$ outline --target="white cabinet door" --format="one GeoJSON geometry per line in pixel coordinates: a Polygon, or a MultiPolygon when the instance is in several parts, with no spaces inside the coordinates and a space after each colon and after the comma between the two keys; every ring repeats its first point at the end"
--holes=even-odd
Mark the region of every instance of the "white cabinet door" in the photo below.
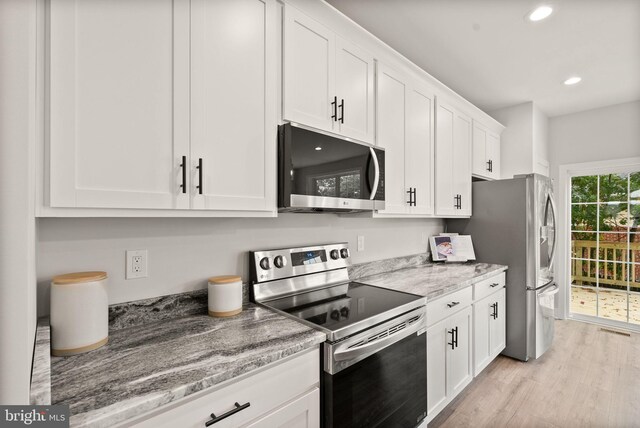
{"type": "Polygon", "coordinates": [[[455,331],[455,348],[447,348],[447,396],[454,397],[467,386],[473,377],[471,356],[472,354],[472,307],[468,307],[449,318],[448,327],[449,340],[452,335],[451,331],[455,331]]]}
{"type": "Polygon", "coordinates": [[[471,118],[462,113],[457,111],[454,118],[453,153],[453,164],[452,171],[454,183],[454,194],[459,195],[459,207],[457,215],[470,216],[472,211],[472,197],[471,190],[472,186],[471,169],[471,149],[472,127],[471,118]]]}
{"type": "Polygon", "coordinates": [[[454,154],[453,145],[454,147],[454,128],[456,113],[453,108],[440,102],[437,102],[436,110],[435,163],[435,182],[436,188],[435,192],[436,202],[435,207],[436,215],[443,216],[458,215],[457,202],[453,178],[454,154]]]}
{"type": "Polygon", "coordinates": [[[500,136],[492,132],[484,125],[474,120],[473,123],[473,133],[472,144],[473,148],[472,165],[472,171],[473,175],[484,178],[495,179],[500,179],[500,136]]]}
{"type": "Polygon", "coordinates": [[[374,59],[372,55],[340,37],[336,37],[336,73],[335,82],[336,88],[335,92],[338,98],[338,119],[335,123],[338,127],[337,131],[342,135],[363,141],[372,144],[374,143],[374,59]]]}
{"type": "Polygon", "coordinates": [[[478,301],[473,304],[474,333],[474,351],[473,355],[474,363],[474,376],[476,376],[491,362],[490,337],[490,327],[492,319],[491,315],[493,312],[492,304],[494,303],[493,295],[478,301]]]}
{"type": "Polygon", "coordinates": [[[216,0],[192,0],[191,105],[191,180],[192,208],[223,210],[267,210],[275,208],[275,165],[276,115],[276,66],[275,5],[274,0],[238,0],[221,2],[216,0]]]}
{"type": "Polygon", "coordinates": [[[395,71],[381,64],[378,64],[377,75],[377,144],[385,149],[385,210],[381,210],[380,213],[404,214],[408,212],[408,188],[405,184],[405,98],[407,91],[406,79],[395,71]]]}
{"type": "Polygon", "coordinates": [[[283,115],[285,120],[302,123],[323,130],[332,131],[337,106],[337,102],[333,105],[335,94],[335,35],[332,31],[290,6],[285,6],[284,11],[284,46],[283,59],[284,63],[283,78],[283,115]]]}
{"type": "Polygon", "coordinates": [[[406,123],[405,160],[405,185],[409,188],[415,188],[415,206],[409,207],[409,212],[416,215],[420,214],[429,215],[434,213],[433,181],[434,175],[434,150],[433,141],[434,93],[425,87],[412,86],[407,93],[406,123]]]}
{"type": "Polygon", "coordinates": [[[448,396],[447,393],[446,367],[447,356],[450,339],[450,334],[448,334],[448,320],[446,319],[430,327],[427,331],[427,413],[430,418],[434,413],[439,411],[446,404],[448,396]]]}
{"type": "Polygon", "coordinates": [[[143,0],[108,2],[72,0],[52,0],[50,4],[49,27],[49,127],[48,131],[49,157],[49,205],[53,207],[152,208],[189,208],[188,193],[181,193],[182,176],[181,171],[182,156],[189,156],[189,0],[159,0],[151,2],[143,0]]]}
{"type": "Polygon", "coordinates": [[[320,425],[320,413],[319,406],[320,398],[319,389],[316,388],[308,393],[288,404],[258,420],[246,426],[249,428],[318,428],[320,425]]]}
{"type": "Polygon", "coordinates": [[[435,210],[437,215],[446,216],[471,216],[471,119],[451,105],[438,101],[436,109],[436,184],[436,205],[435,210]]]}
{"type": "Polygon", "coordinates": [[[496,134],[489,132],[487,136],[487,148],[486,150],[487,162],[491,162],[491,173],[490,171],[491,178],[497,179],[501,179],[501,143],[500,136],[496,134]]]}
{"type": "Polygon", "coordinates": [[[493,301],[497,306],[496,316],[490,319],[489,336],[490,340],[489,345],[489,349],[492,360],[504,350],[506,345],[506,309],[505,305],[506,301],[506,289],[502,288],[500,291],[491,296],[493,301]]]}
{"type": "Polygon", "coordinates": [[[473,131],[472,144],[473,148],[472,163],[472,171],[474,175],[485,177],[489,177],[490,174],[487,156],[487,138],[488,130],[478,122],[474,121],[473,124],[473,131]]]}

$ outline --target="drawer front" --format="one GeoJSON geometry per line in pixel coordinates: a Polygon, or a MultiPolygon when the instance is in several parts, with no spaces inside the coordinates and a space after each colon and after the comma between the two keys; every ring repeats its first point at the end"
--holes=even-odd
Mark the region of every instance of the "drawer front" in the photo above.
{"type": "Polygon", "coordinates": [[[497,291],[505,286],[506,282],[506,274],[507,273],[503,272],[499,274],[478,282],[473,287],[474,295],[473,300],[477,301],[497,291]]]}
{"type": "Polygon", "coordinates": [[[468,306],[472,303],[472,287],[468,287],[466,288],[427,303],[427,327],[428,327],[445,318],[456,313],[460,310],[468,306]]]}
{"type": "Polygon", "coordinates": [[[319,386],[320,361],[318,347],[292,359],[211,392],[189,400],[189,397],[177,405],[165,411],[158,412],[123,426],[150,427],[165,427],[202,428],[211,418],[210,413],[220,416],[234,409],[236,402],[241,406],[250,405],[211,426],[215,428],[228,428],[242,426],[262,417],[287,402],[306,393],[319,386]]]}

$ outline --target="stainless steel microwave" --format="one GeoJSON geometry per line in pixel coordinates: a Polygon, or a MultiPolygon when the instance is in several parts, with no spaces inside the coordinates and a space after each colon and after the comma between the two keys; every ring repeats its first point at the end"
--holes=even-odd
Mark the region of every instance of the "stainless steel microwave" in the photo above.
{"type": "Polygon", "coordinates": [[[351,212],[380,210],[385,208],[385,154],[383,149],[352,141],[333,137],[306,129],[287,123],[279,127],[278,162],[278,186],[279,212],[351,212]]]}

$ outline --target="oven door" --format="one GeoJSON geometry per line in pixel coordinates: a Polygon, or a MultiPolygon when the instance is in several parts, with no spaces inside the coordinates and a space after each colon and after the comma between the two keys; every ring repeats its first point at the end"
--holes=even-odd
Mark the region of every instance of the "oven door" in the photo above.
{"type": "MultiPolygon", "coordinates": [[[[385,341],[383,348],[373,353],[366,351],[363,359],[358,351],[363,345],[357,344],[344,347],[346,341],[333,345],[328,343],[324,345],[325,365],[322,381],[323,395],[323,420],[325,428],[355,428],[390,427],[406,428],[418,426],[426,416],[427,406],[426,341],[424,322],[420,321],[419,325],[406,327],[399,331],[390,330],[388,334],[376,340],[385,341]],[[352,356],[357,362],[334,367],[334,375],[327,370],[327,358],[333,347],[335,352],[335,346],[341,346],[347,355],[339,354],[338,360],[348,362],[352,356]]],[[[371,348],[376,346],[371,342],[371,348]]]]}
{"type": "Polygon", "coordinates": [[[279,127],[279,207],[293,211],[322,211],[371,210],[384,208],[384,151],[379,148],[329,136],[288,124],[279,127]]]}

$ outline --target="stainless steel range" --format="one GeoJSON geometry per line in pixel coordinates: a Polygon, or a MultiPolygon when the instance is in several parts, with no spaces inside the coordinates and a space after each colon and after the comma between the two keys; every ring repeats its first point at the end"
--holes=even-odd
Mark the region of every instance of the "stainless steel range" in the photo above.
{"type": "Polygon", "coordinates": [[[327,333],[327,341],[322,345],[323,369],[321,376],[323,426],[327,428],[342,427],[415,427],[426,417],[426,298],[419,296],[351,281],[347,269],[350,264],[350,252],[346,243],[250,252],[252,287],[252,300],[327,333]]]}

